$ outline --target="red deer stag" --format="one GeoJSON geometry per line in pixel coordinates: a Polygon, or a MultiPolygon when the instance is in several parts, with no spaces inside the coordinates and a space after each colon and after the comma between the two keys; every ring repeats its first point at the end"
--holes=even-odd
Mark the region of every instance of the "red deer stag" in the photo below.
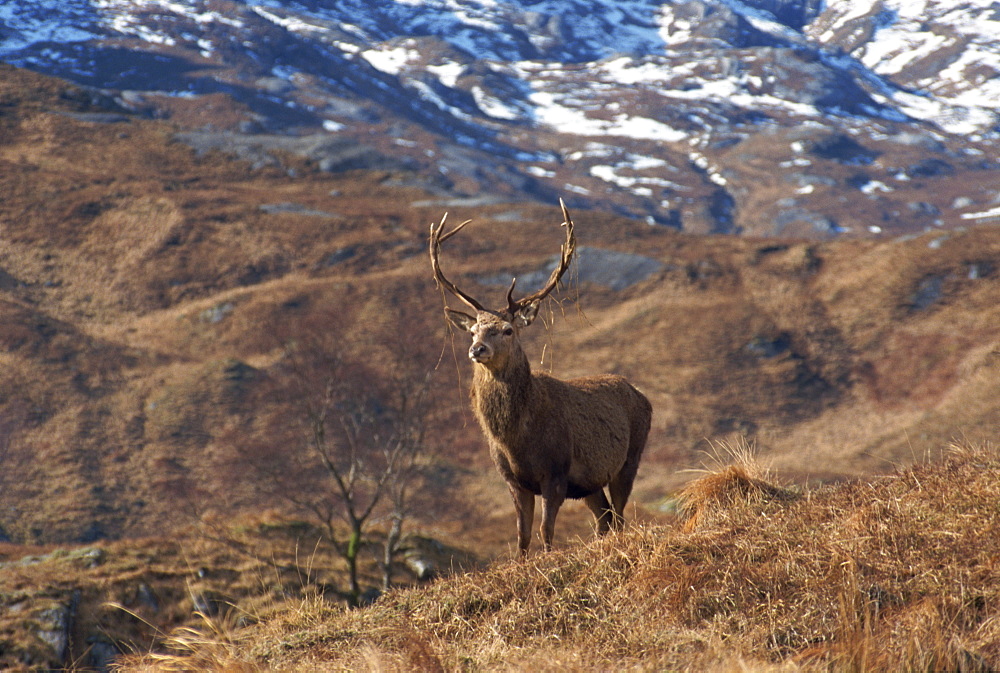
{"type": "Polygon", "coordinates": [[[520,330],[533,323],[541,303],[555,288],[570,264],[575,248],[574,224],[560,199],[567,234],[560,261],[543,288],[516,301],[513,296],[516,279],[509,285],[506,308],[489,310],[442,275],[439,262],[441,244],[461,230],[468,221],[443,234],[445,217],[439,225],[431,225],[429,249],[432,269],[438,284],[476,311],[474,316],[445,307],[450,321],[473,336],[468,355],[475,368],[470,402],[489,444],[491,456],[510,489],[517,515],[518,547],[524,556],[530,544],[536,494],[542,497],[541,539],[546,550],[551,548],[556,515],[565,498],[583,499],[595,516],[598,534],[623,528],[624,513],[651,424],[652,407],[647,398],[620,375],[591,376],[563,381],[542,373],[532,373],[519,339],[520,330]],[[602,489],[608,486],[611,504],[602,489]]]}

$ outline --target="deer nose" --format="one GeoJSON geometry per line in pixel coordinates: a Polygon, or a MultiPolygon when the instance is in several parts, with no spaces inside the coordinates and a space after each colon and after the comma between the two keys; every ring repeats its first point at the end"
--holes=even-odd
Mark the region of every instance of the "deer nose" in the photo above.
{"type": "Polygon", "coordinates": [[[489,349],[484,343],[473,343],[469,350],[469,357],[474,361],[480,362],[488,358],[489,349]]]}

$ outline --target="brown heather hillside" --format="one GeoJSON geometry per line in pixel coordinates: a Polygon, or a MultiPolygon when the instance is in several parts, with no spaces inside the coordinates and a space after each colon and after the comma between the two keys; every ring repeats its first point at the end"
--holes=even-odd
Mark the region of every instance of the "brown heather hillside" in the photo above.
{"type": "Polygon", "coordinates": [[[745,458],[690,483],[684,493],[690,517],[683,526],[631,526],[624,533],[441,581],[427,588],[392,592],[371,607],[342,613],[315,599],[245,629],[177,633],[172,643],[178,654],[134,659],[124,670],[327,670],[384,671],[507,670],[575,671],[594,670],[804,671],[989,671],[1000,665],[1000,459],[993,448],[957,447],[940,462],[915,466],[891,475],[805,490],[789,490],[774,484],[745,458]]]}
{"type": "MultiPolygon", "coordinates": [[[[427,176],[385,172],[326,173],[293,156],[258,169],[219,153],[198,154],[175,138],[174,125],[120,114],[107,101],[62,82],[0,65],[0,533],[6,562],[17,562],[22,545],[43,545],[42,554],[79,545],[128,545],[129,539],[191,539],[212,527],[240,528],[240,517],[261,515],[294,526],[304,518],[278,486],[308,490],[314,476],[289,458],[279,485],[251,467],[265,461],[278,466],[303,412],[292,400],[273,393],[289,344],[325,343],[349,363],[358,383],[385,383],[403,364],[434,372],[427,434],[437,475],[409,528],[487,560],[507,554],[513,535],[513,509],[466,405],[466,339],[448,332],[426,258],[427,225],[449,210],[449,220],[476,219],[445,251],[450,276],[483,298],[500,302],[507,279],[543,268],[561,240],[557,205],[514,201],[474,207],[424,188],[427,176]]],[[[545,310],[546,321],[526,334],[528,356],[561,377],[609,371],[627,374],[654,402],[654,424],[629,516],[650,523],[665,520],[673,497],[703,462],[710,441],[747,435],[783,481],[802,484],[879,474],[936,454],[955,437],[978,443],[995,439],[1000,407],[1000,226],[986,225],[907,238],[814,242],[688,236],[599,213],[573,210],[583,257],[611,275],[581,271],[545,310]],[[659,264],[651,275],[628,286],[605,251],[643,255],[659,264]]],[[[570,503],[560,515],[555,545],[568,551],[590,530],[585,508],[570,503]]],[[[161,630],[193,620],[189,605],[146,618],[161,630]]],[[[0,592],[3,606],[18,605],[48,588],[26,579],[15,593],[0,592]]],[[[333,607],[344,586],[339,570],[324,577],[333,607]]],[[[171,577],[197,579],[194,562],[175,566],[171,577]]],[[[71,575],[55,600],[73,605],[71,575]]],[[[115,646],[127,650],[130,636],[114,633],[115,646]]]]}

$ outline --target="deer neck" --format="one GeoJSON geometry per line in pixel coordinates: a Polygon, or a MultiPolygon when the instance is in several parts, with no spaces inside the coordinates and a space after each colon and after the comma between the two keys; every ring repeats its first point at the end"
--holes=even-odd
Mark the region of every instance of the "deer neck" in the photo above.
{"type": "Polygon", "coordinates": [[[526,432],[530,397],[532,393],[532,375],[529,362],[520,347],[513,349],[503,366],[492,368],[479,364],[475,366],[473,385],[473,405],[479,421],[485,431],[502,445],[509,447],[517,444],[519,439],[526,432]]]}

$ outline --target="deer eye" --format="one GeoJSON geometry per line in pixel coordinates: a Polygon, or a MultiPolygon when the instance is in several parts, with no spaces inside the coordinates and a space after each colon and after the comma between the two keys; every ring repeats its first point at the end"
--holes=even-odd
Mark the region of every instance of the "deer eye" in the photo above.
{"type": "Polygon", "coordinates": [[[513,333],[513,329],[512,327],[508,327],[503,330],[503,334],[506,336],[511,336],[513,333]]]}

